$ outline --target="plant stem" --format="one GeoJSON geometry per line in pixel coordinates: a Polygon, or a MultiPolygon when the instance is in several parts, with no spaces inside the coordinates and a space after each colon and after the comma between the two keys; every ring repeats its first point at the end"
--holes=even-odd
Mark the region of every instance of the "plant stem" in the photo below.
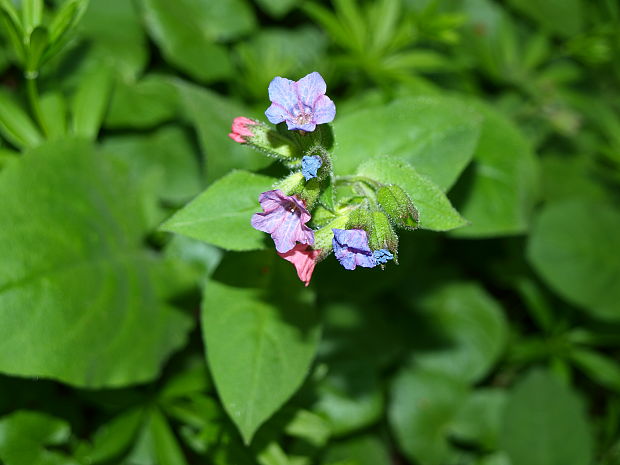
{"type": "Polygon", "coordinates": [[[34,116],[45,136],[48,136],[48,131],[43,115],[40,104],[40,100],[37,86],[36,77],[29,77],[27,74],[26,79],[27,93],[29,102],[34,116]]]}

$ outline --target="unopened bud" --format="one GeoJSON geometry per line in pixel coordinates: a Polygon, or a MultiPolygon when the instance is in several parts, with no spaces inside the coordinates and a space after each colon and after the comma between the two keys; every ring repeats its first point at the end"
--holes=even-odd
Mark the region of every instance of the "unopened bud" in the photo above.
{"type": "Polygon", "coordinates": [[[380,187],[376,192],[377,200],[383,209],[396,226],[408,229],[417,229],[419,222],[419,214],[413,203],[407,193],[397,185],[393,184],[380,187]]]}
{"type": "Polygon", "coordinates": [[[232,127],[232,131],[228,136],[236,142],[247,144],[269,156],[283,160],[288,160],[301,156],[302,152],[298,144],[290,138],[267,125],[259,121],[244,117],[238,117],[233,120],[232,127]]]}
{"type": "Polygon", "coordinates": [[[373,226],[371,232],[369,235],[369,246],[374,251],[384,250],[386,249],[396,256],[398,248],[398,237],[394,231],[387,216],[383,212],[375,211],[371,213],[373,226]]]}

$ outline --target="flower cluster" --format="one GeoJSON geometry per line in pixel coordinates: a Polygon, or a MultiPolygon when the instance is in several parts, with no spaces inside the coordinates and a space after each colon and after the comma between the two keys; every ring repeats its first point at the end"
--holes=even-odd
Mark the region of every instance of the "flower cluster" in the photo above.
{"type": "Polygon", "coordinates": [[[295,266],[299,279],[308,286],[317,262],[327,257],[332,251],[341,265],[346,269],[382,267],[390,260],[395,260],[398,241],[392,225],[414,227],[417,223],[417,211],[406,193],[396,185],[384,185],[369,179],[351,179],[334,177],[324,130],[317,131],[317,125],[328,123],[334,119],[336,111],[334,103],[325,95],[326,84],[320,73],[314,72],[296,81],[276,76],[270,84],[268,91],[271,104],[265,113],[269,122],[279,125],[277,130],[259,121],[243,117],[234,118],[229,137],[236,142],[248,145],[282,161],[294,171],[270,190],[259,194],[258,201],[263,211],[252,215],[251,227],[271,235],[278,255],[295,266]],[[351,198],[334,199],[335,186],[339,183],[352,183],[357,193],[351,198]],[[369,186],[376,192],[368,196],[369,186]]]}

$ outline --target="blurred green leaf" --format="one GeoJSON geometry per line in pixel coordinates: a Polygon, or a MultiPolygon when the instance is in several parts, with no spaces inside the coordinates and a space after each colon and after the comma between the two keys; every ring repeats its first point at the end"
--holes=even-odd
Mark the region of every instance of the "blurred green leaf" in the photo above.
{"type": "Polygon", "coordinates": [[[384,443],[378,438],[374,436],[366,435],[364,436],[358,436],[344,441],[331,444],[325,453],[325,457],[322,462],[323,465],[338,465],[342,464],[351,465],[392,465],[393,463],[389,451],[384,443]]]}
{"type": "Polygon", "coordinates": [[[11,143],[20,148],[28,148],[37,146],[41,142],[42,136],[30,117],[7,93],[0,91],[0,133],[11,143]]]}
{"type": "Polygon", "coordinates": [[[112,70],[106,64],[101,64],[97,69],[85,75],[75,94],[71,105],[72,121],[72,127],[73,133],[77,136],[92,140],[96,139],[109,104],[109,97],[112,89],[113,79],[112,70]]]}
{"type": "Polygon", "coordinates": [[[274,160],[250,149],[246,146],[232,141],[228,136],[234,118],[240,116],[253,116],[244,107],[232,100],[219,95],[207,89],[203,89],[186,83],[178,83],[184,111],[186,116],[196,129],[202,151],[206,161],[205,166],[207,183],[211,183],[234,169],[259,170],[271,164],[274,160]]]}
{"type": "Polygon", "coordinates": [[[527,246],[527,257],[534,268],[550,287],[565,299],[581,307],[593,317],[616,321],[620,320],[620,263],[611,251],[620,250],[620,215],[616,208],[604,203],[595,203],[590,201],[572,200],[548,204],[537,217],[527,246]]]}
{"type": "Polygon", "coordinates": [[[450,435],[461,441],[475,444],[488,451],[496,450],[498,446],[498,441],[507,395],[503,389],[495,388],[482,388],[472,392],[458,413],[454,421],[450,426],[450,435]]]}
{"type": "Polygon", "coordinates": [[[146,134],[131,133],[126,135],[111,136],[104,139],[102,147],[103,152],[122,160],[135,174],[138,179],[150,172],[154,172],[160,181],[158,194],[162,199],[176,203],[185,201],[198,193],[202,185],[202,180],[199,162],[195,146],[190,139],[186,131],[176,126],[165,126],[160,129],[146,134]]]}
{"type": "Polygon", "coordinates": [[[429,292],[421,298],[417,297],[414,303],[416,323],[414,348],[412,354],[413,365],[429,370],[438,371],[461,381],[473,383],[485,377],[503,352],[507,337],[507,326],[502,309],[496,301],[477,284],[464,282],[462,283],[447,283],[429,292]]]}
{"type": "Polygon", "coordinates": [[[538,164],[527,140],[510,121],[494,110],[484,104],[472,102],[477,111],[484,115],[479,143],[475,151],[473,162],[450,194],[456,207],[472,223],[468,227],[453,233],[457,237],[479,238],[522,233],[528,229],[533,208],[538,198],[538,164]]]}
{"type": "Polygon", "coordinates": [[[70,428],[67,422],[40,412],[30,411],[18,411],[0,419],[0,459],[8,465],[78,465],[77,461],[67,456],[60,451],[48,450],[45,446],[62,446],[68,442],[70,434],[70,428]]]}
{"type": "Polygon", "coordinates": [[[275,18],[280,18],[285,15],[295,7],[297,2],[294,0],[256,0],[261,9],[262,9],[270,15],[275,18]]]}
{"type": "Polygon", "coordinates": [[[391,392],[392,396],[388,414],[390,423],[396,437],[399,447],[410,459],[418,462],[422,465],[443,465],[450,454],[451,447],[447,435],[449,427],[466,401],[467,390],[464,384],[450,376],[434,371],[406,368],[398,375],[393,384],[391,392]]]}
{"type": "Polygon", "coordinates": [[[104,123],[105,127],[114,129],[123,128],[150,128],[172,119],[177,115],[179,105],[177,88],[170,79],[159,75],[148,75],[136,83],[128,83],[122,80],[115,85],[110,104],[104,123]]]}
{"type": "Polygon", "coordinates": [[[202,309],[202,326],[208,362],[217,389],[225,409],[238,428],[245,442],[249,443],[259,426],[273,414],[298,388],[307,374],[317,348],[320,332],[318,313],[312,303],[312,295],[298,282],[286,263],[270,251],[229,260],[224,270],[221,266],[205,287],[202,309]],[[238,274],[242,268],[244,277],[238,274]]]}
{"type": "Polygon", "coordinates": [[[144,420],[145,415],[142,408],[133,408],[122,413],[102,425],[94,434],[92,447],[87,451],[86,455],[89,462],[94,463],[106,462],[119,456],[128,450],[135,439],[144,420]]]}
{"type": "Polygon", "coordinates": [[[4,26],[4,29],[11,43],[14,52],[19,62],[23,63],[25,61],[26,49],[24,42],[24,32],[22,22],[15,7],[15,6],[11,0],[0,0],[0,17],[4,26]]]}
{"type": "Polygon", "coordinates": [[[388,155],[396,159],[408,162],[422,175],[428,178],[445,191],[451,187],[472,158],[478,139],[480,124],[480,115],[468,105],[455,98],[435,97],[410,97],[400,99],[390,104],[376,108],[368,108],[335,119],[334,128],[338,143],[334,151],[336,174],[351,174],[360,163],[373,158],[388,155]]]}
{"type": "Polygon", "coordinates": [[[376,157],[361,165],[358,169],[358,175],[362,175],[385,184],[396,184],[406,191],[419,213],[419,223],[421,228],[437,231],[445,231],[464,226],[467,222],[452,206],[442,190],[429,179],[419,173],[407,163],[391,157],[376,157]]]}
{"type": "Polygon", "coordinates": [[[49,139],[59,139],[67,134],[67,104],[65,99],[60,92],[50,92],[40,97],[40,105],[42,114],[49,139]]]}
{"type": "Polygon", "coordinates": [[[526,15],[538,23],[543,29],[553,33],[563,38],[571,37],[580,32],[582,28],[585,8],[581,0],[542,0],[538,2],[532,2],[528,0],[509,0],[510,5],[520,12],[526,15]]]}
{"type": "Polygon", "coordinates": [[[265,234],[252,228],[250,224],[250,217],[261,209],[258,200],[259,194],[270,189],[274,182],[274,178],[242,171],[234,171],[213,184],[161,226],[162,230],[185,235],[230,250],[253,250],[263,248],[264,244],[265,234]]]}
{"type": "Polygon", "coordinates": [[[592,438],[589,424],[581,400],[571,388],[564,385],[549,373],[541,370],[532,370],[520,381],[510,394],[505,408],[500,441],[509,458],[512,465],[580,465],[592,463],[593,455],[592,438]]]}
{"type": "Polygon", "coordinates": [[[569,355],[572,361],[591,378],[595,381],[612,390],[620,393],[620,365],[617,361],[591,349],[581,348],[575,348],[571,350],[569,355]]]}
{"type": "Polygon", "coordinates": [[[168,62],[199,81],[208,82],[228,78],[233,71],[229,55],[226,49],[215,41],[233,39],[250,31],[254,26],[254,15],[244,0],[211,1],[191,0],[179,0],[172,3],[166,0],[142,0],[145,21],[153,40],[157,43],[168,62]]]}
{"type": "Polygon", "coordinates": [[[146,232],[144,202],[139,186],[132,186],[124,169],[97,156],[86,142],[66,141],[43,145],[0,172],[0,196],[5,200],[0,206],[0,213],[5,225],[0,231],[0,306],[4,309],[0,316],[0,371],[14,375],[48,377],[83,387],[120,386],[152,379],[159,371],[161,363],[184,342],[190,325],[187,317],[163,303],[161,298],[171,277],[161,268],[161,263],[154,254],[143,248],[142,242],[146,232]]]}
{"type": "Polygon", "coordinates": [[[152,408],[150,415],[150,428],[154,446],[157,465],[185,465],[188,463],[185,458],[184,454],[178,442],[173,433],[168,421],[158,408],[152,408]]]}

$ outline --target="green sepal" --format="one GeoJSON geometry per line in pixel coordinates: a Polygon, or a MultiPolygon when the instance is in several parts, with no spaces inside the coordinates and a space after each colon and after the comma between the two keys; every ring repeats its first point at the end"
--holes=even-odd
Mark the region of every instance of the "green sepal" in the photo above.
{"type": "Polygon", "coordinates": [[[397,259],[398,247],[398,237],[394,231],[388,218],[382,211],[375,211],[371,212],[373,229],[369,233],[369,245],[372,250],[388,249],[394,256],[395,263],[398,263],[397,259]]]}
{"type": "Polygon", "coordinates": [[[304,188],[305,180],[301,172],[295,172],[279,181],[274,185],[274,189],[278,189],[288,196],[292,195],[297,194],[304,188]]]}
{"type": "Polygon", "coordinates": [[[413,203],[407,193],[399,186],[395,184],[391,184],[380,187],[376,192],[377,201],[385,212],[396,226],[407,229],[414,230],[418,228],[419,224],[419,214],[413,203]]]}
{"type": "Polygon", "coordinates": [[[360,206],[351,212],[348,218],[346,225],[346,229],[361,229],[366,231],[370,235],[372,232],[374,226],[372,213],[364,206],[360,206]]]}
{"type": "Polygon", "coordinates": [[[315,231],[313,248],[316,250],[320,250],[320,253],[316,260],[320,261],[327,257],[333,251],[333,239],[334,235],[332,229],[346,229],[346,226],[349,219],[349,215],[345,213],[337,217],[321,228],[315,231]]]}
{"type": "Polygon", "coordinates": [[[299,144],[289,134],[284,134],[268,125],[256,120],[252,120],[256,123],[250,127],[253,135],[246,139],[249,146],[263,153],[268,156],[284,161],[292,161],[301,158],[303,151],[299,144]]]}

